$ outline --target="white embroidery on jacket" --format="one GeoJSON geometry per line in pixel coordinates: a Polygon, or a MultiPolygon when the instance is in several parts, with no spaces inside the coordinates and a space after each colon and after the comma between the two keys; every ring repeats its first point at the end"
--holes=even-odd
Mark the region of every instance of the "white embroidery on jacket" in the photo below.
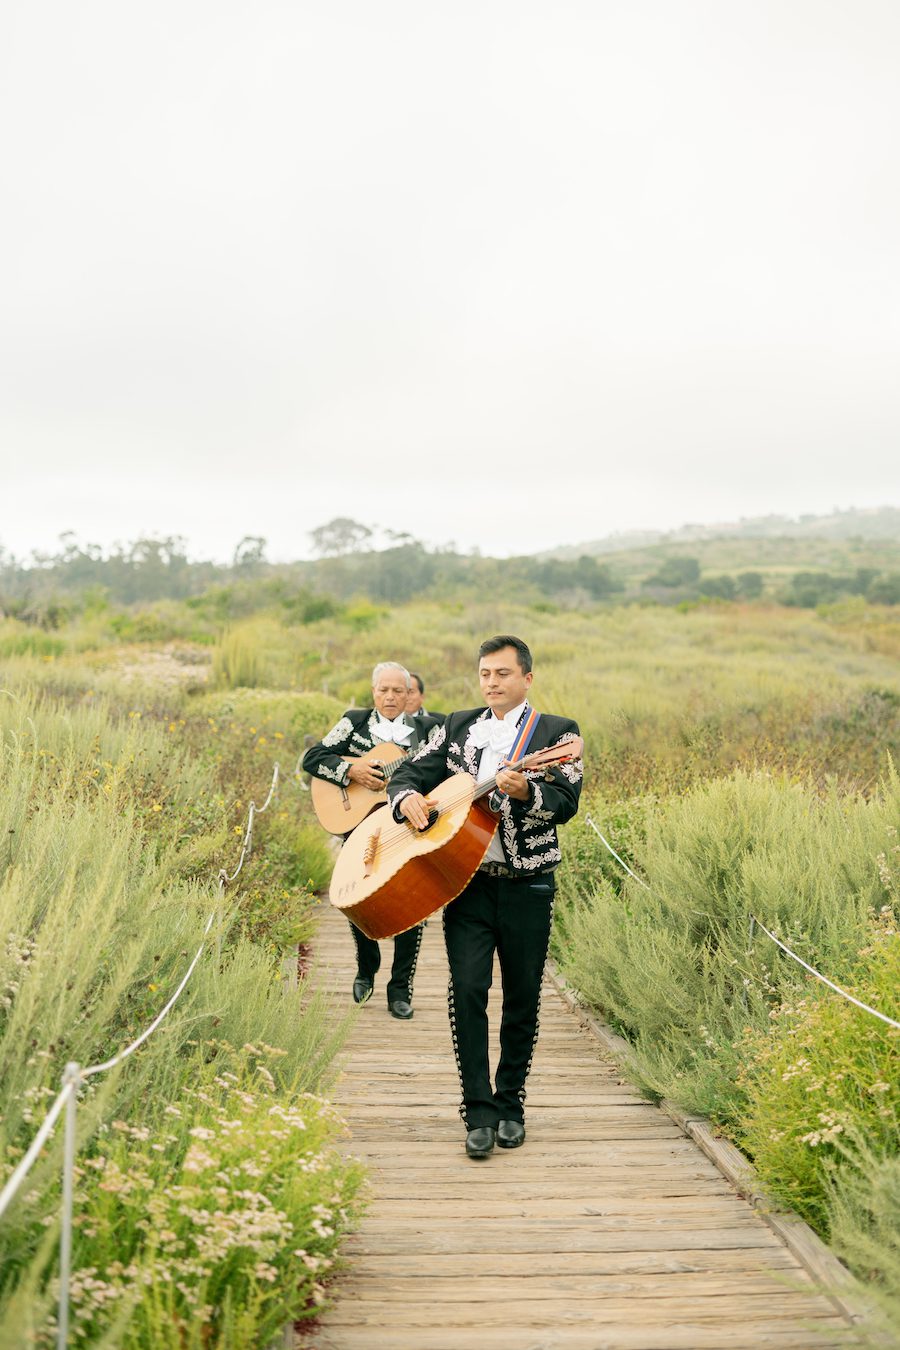
{"type": "MultiPolygon", "coordinates": [[[[580,757],[556,766],[565,778],[574,785],[583,779],[583,761],[580,757]]],[[[577,739],[576,733],[564,733],[554,744],[558,746],[577,739]]]]}
{"type": "Polygon", "coordinates": [[[338,723],[329,731],[322,741],[322,745],[330,747],[339,744],[347,739],[354,730],[353,724],[348,717],[342,717],[338,723]]]}
{"type": "Polygon", "coordinates": [[[342,786],[346,784],[350,766],[346,761],[342,761],[339,767],[333,768],[322,761],[316,768],[316,776],[321,778],[328,779],[342,786]]]}
{"type": "Polygon", "coordinates": [[[411,757],[411,762],[416,762],[420,760],[427,754],[440,748],[446,738],[446,731],[444,725],[437,725],[430,731],[427,739],[415,752],[411,757]]]}
{"type": "Polygon", "coordinates": [[[550,843],[554,842],[554,831],[551,829],[540,835],[524,835],[524,843],[529,850],[533,850],[550,843]]]}
{"type": "Polygon", "coordinates": [[[523,818],[523,827],[532,828],[537,825],[553,818],[553,813],[545,809],[543,792],[539,783],[532,782],[534,797],[523,818]]]}

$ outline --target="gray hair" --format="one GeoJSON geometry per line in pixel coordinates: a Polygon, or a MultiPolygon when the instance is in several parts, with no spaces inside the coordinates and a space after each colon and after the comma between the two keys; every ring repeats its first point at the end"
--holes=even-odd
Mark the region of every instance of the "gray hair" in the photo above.
{"type": "Polygon", "coordinates": [[[405,680],[406,688],[409,689],[411,682],[410,675],[406,668],[395,662],[380,662],[374,668],[372,674],[372,687],[374,688],[379,677],[383,672],[393,670],[401,672],[405,680]]]}

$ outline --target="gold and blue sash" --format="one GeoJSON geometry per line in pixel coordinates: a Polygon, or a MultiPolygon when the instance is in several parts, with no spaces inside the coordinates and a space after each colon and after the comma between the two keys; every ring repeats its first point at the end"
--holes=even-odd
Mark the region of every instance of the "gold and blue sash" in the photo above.
{"type": "MultiPolygon", "coordinates": [[[[524,758],[540,719],[540,713],[530,706],[526,711],[526,715],[517,729],[515,738],[508,754],[501,761],[500,768],[514,768],[516,763],[524,758]]],[[[500,810],[503,798],[507,795],[496,787],[489,797],[489,806],[495,812],[500,810]]]]}

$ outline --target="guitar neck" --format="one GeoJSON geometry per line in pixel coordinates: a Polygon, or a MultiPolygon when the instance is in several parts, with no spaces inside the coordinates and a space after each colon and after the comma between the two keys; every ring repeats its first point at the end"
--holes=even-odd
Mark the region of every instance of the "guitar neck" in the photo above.
{"type": "MultiPolygon", "coordinates": [[[[581,754],[584,742],[579,737],[547,749],[533,752],[512,764],[503,764],[498,767],[498,772],[502,769],[511,769],[517,772],[523,772],[527,770],[545,768],[565,762],[581,754]]],[[[497,775],[477,785],[474,794],[474,800],[494,791],[497,786],[497,775]]]]}
{"type": "Polygon", "coordinates": [[[390,780],[395,771],[405,762],[406,754],[404,757],[386,764],[382,763],[380,767],[386,782],[390,780]]]}

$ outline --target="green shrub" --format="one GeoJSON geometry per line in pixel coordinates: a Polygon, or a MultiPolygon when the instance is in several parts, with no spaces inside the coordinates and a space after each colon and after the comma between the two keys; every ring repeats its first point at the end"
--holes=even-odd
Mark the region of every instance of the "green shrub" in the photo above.
{"type": "Polygon", "coordinates": [[[890,1156],[880,1155],[859,1139],[848,1139],[841,1151],[841,1167],[834,1173],[829,1195],[829,1223],[832,1245],[839,1256],[866,1281],[866,1299],[875,1309],[880,1325],[881,1339],[872,1342],[879,1346],[900,1344],[900,1156],[895,1152],[890,1156]]]}
{"type": "Polygon", "coordinates": [[[63,639],[55,637],[40,629],[12,620],[0,622],[0,657],[30,656],[51,659],[62,655],[67,648],[63,639]]]}
{"type": "Polygon", "coordinates": [[[387,616],[389,612],[386,608],[374,604],[367,600],[361,599],[346,606],[338,616],[338,621],[356,632],[362,632],[373,628],[387,616]]]}
{"type": "MultiPolygon", "coordinates": [[[[828,1227],[829,1181],[842,1164],[844,1144],[849,1140],[863,1140],[869,1152],[880,1158],[900,1151],[900,1033],[818,984],[803,995],[772,1009],[769,1033],[748,1033],[742,1050],[746,1061],[738,1078],[747,1098],[746,1113],[732,1133],[751,1153],[772,1194],[826,1232],[828,1227]]],[[[847,992],[900,1021],[900,942],[890,906],[873,924],[872,941],[863,951],[856,975],[847,980],[847,992]]],[[[896,1216],[900,1242],[900,1209],[896,1216]]]]}
{"type": "Polygon", "coordinates": [[[235,722],[245,727],[252,726],[291,737],[292,746],[302,747],[304,735],[320,738],[340,716],[346,704],[328,695],[308,692],[276,691],[261,689],[236,689],[226,693],[212,693],[199,696],[191,705],[192,711],[205,717],[212,717],[222,722],[235,722]]]}
{"type": "MultiPolygon", "coordinates": [[[[146,1110],[139,1125],[117,1118],[99,1128],[94,1146],[80,1158],[78,1203],[71,1289],[71,1345],[92,1345],[113,1327],[122,1350],[157,1350],[163,1346],[255,1350],[271,1341],[286,1322],[316,1315],[326,1300],[324,1281],[335,1262],[337,1246],[356,1209],[361,1167],[343,1160],[332,1148],[340,1123],[325,1100],[305,1093],[279,1088],[272,1070],[277,1067],[278,1048],[249,1043],[239,1051],[222,1042],[207,1041],[205,1051],[189,1059],[180,1089],[158,1110],[146,1110]]],[[[28,1318],[36,1345],[54,1346],[56,1326],[48,1291],[28,1308],[13,1306],[6,1324],[28,1318]]]]}
{"type": "Polygon", "coordinates": [[[242,627],[226,630],[213,656],[212,675],[213,682],[220,687],[230,688],[243,687],[255,687],[262,682],[262,663],[258,649],[253,639],[252,629],[242,627]]]}
{"type": "Polygon", "coordinates": [[[819,796],[783,779],[740,774],[697,787],[682,798],[647,811],[646,840],[634,869],[651,884],[648,892],[629,879],[615,885],[603,875],[586,903],[565,908],[566,943],[563,958],[572,981],[632,1038],[645,1087],[723,1121],[737,1121],[746,1106],[736,1079],[741,1059],[740,1044],[745,1026],[767,1027],[773,1000],[790,999],[805,977],[790,963],[777,963],[761,938],[750,952],[749,917],[752,912],[836,979],[849,976],[867,939],[869,916],[891,900],[875,860],[894,846],[892,832],[900,815],[900,781],[892,777],[872,802],[819,796]]]}

